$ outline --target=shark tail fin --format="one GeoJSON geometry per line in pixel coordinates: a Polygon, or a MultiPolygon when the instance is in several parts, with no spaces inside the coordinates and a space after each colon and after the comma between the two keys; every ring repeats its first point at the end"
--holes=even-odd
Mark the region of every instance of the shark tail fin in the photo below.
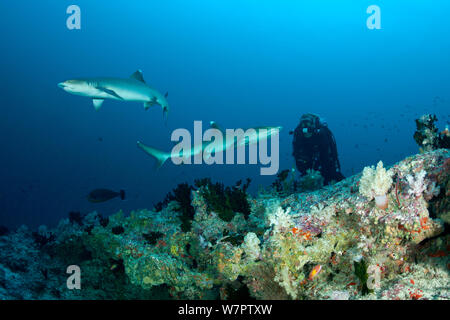
{"type": "Polygon", "coordinates": [[[139,141],[137,141],[137,146],[144,151],[144,152],[153,157],[157,160],[156,168],[159,169],[165,162],[165,161],[171,157],[171,154],[166,152],[161,151],[151,147],[145,145],[139,141]]]}

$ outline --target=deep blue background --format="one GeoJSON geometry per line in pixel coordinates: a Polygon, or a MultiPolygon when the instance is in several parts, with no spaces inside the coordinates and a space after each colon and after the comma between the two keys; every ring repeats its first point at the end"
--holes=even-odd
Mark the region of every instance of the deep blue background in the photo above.
{"type": "Polygon", "coordinates": [[[13,227],[24,224],[35,227],[41,224],[53,225],[73,209],[88,212],[95,210],[107,215],[121,209],[150,208],[178,183],[209,175],[228,184],[249,176],[253,178],[252,191],[273,181],[274,177],[259,177],[259,166],[175,166],[169,162],[159,171],[154,171],[154,161],[136,147],[136,140],[167,150],[171,149],[170,134],[174,128],[192,128],[194,120],[215,120],[228,128],[281,124],[285,128],[281,134],[281,169],[293,167],[290,130],[294,129],[302,112],[316,112],[326,119],[336,138],[344,174],[350,175],[380,160],[390,164],[418,151],[412,136],[415,128],[414,119],[424,113],[437,113],[441,127],[449,120],[450,48],[449,0],[423,1],[366,1],[208,0],[122,1],[53,0],[27,1],[0,1],[0,69],[1,106],[0,129],[0,223],[13,227]],[[163,92],[168,91],[171,110],[167,127],[163,125],[161,108],[155,108],[145,112],[141,104],[106,101],[98,113],[88,99],[67,94],[56,86],[58,82],[77,77],[106,76],[127,77],[138,68],[143,70],[146,82],[163,92]],[[97,187],[127,190],[128,201],[113,200],[102,204],[89,204],[85,194],[97,187]],[[66,28],[66,8],[71,4],[80,5],[82,12],[82,29],[74,32],[66,28]],[[382,30],[368,30],[366,8],[372,4],[380,5],[382,15],[382,30]]]}

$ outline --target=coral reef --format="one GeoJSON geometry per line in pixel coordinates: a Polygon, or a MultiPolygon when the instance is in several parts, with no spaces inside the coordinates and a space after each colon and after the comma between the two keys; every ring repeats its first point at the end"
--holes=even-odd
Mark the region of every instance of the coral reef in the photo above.
{"type": "Polygon", "coordinates": [[[380,161],[376,169],[368,166],[362,173],[314,191],[281,193],[276,190],[252,197],[246,193],[248,183],[227,187],[206,179],[197,181],[196,186],[180,185],[153,210],[138,210],[126,215],[120,212],[105,219],[95,212],[85,215],[73,212],[54,229],[41,227],[34,233],[25,227],[0,234],[0,298],[5,299],[311,299],[351,300],[356,299],[450,299],[449,262],[450,238],[448,234],[450,161],[448,150],[440,149],[408,157],[386,170],[380,161]],[[70,265],[79,265],[81,272],[82,290],[68,290],[66,268],[70,265]],[[388,205],[380,209],[372,199],[383,194],[388,205]]]}
{"type": "Polygon", "coordinates": [[[316,171],[312,169],[308,169],[306,175],[302,176],[300,180],[299,185],[300,189],[302,192],[313,191],[317,190],[323,187],[324,183],[324,179],[319,171],[316,171]]]}
{"type": "Polygon", "coordinates": [[[392,179],[393,171],[389,170],[387,171],[383,166],[382,161],[379,161],[376,168],[372,167],[365,167],[362,174],[362,177],[359,184],[359,192],[370,200],[374,198],[377,206],[382,209],[386,209],[388,202],[387,196],[386,195],[390,188],[392,184],[392,179]]]}
{"type": "Polygon", "coordinates": [[[172,201],[175,201],[178,205],[177,210],[180,214],[180,218],[182,222],[181,227],[183,231],[188,231],[191,227],[191,222],[193,218],[195,213],[194,209],[191,204],[191,193],[194,188],[186,183],[180,183],[171,193],[167,194],[165,199],[161,202],[155,205],[155,211],[159,212],[172,201]]]}
{"type": "Polygon", "coordinates": [[[250,214],[250,207],[247,201],[246,191],[248,188],[251,180],[247,179],[246,183],[242,185],[242,181],[238,181],[234,187],[225,187],[221,182],[212,183],[209,178],[199,180],[195,180],[195,184],[206,203],[208,210],[216,212],[220,218],[225,221],[230,222],[238,211],[246,217],[250,214]]]}
{"type": "Polygon", "coordinates": [[[280,196],[281,195],[287,196],[298,191],[298,183],[295,176],[295,170],[290,170],[286,169],[279,172],[275,180],[272,184],[271,186],[271,190],[267,190],[267,192],[270,196],[271,191],[277,192],[280,196]]]}
{"type": "Polygon", "coordinates": [[[280,196],[288,196],[295,193],[304,192],[309,192],[317,190],[324,186],[324,179],[319,171],[316,171],[312,169],[308,169],[306,174],[298,179],[296,177],[297,172],[294,168],[290,170],[284,170],[277,174],[277,178],[272,184],[270,189],[266,190],[262,190],[263,193],[264,191],[270,195],[275,192],[280,196]]]}
{"type": "Polygon", "coordinates": [[[419,118],[415,120],[417,129],[414,134],[414,139],[419,146],[420,153],[431,151],[441,148],[450,148],[450,132],[448,126],[440,133],[438,129],[435,124],[437,120],[436,115],[424,114],[419,118]]]}

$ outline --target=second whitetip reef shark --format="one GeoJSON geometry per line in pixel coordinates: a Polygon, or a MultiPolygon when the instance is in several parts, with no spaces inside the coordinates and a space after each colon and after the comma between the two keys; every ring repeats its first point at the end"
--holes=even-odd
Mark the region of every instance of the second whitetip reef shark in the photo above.
{"type": "MultiPolygon", "coordinates": [[[[200,144],[194,145],[189,150],[184,150],[183,154],[178,155],[171,152],[166,152],[146,145],[139,141],[137,141],[137,146],[146,153],[157,160],[156,167],[158,169],[169,159],[173,157],[182,158],[188,158],[200,154],[204,154],[206,158],[211,156],[210,152],[216,153],[225,151],[232,146],[236,147],[240,146],[256,144],[260,141],[267,139],[273,135],[278,134],[282,127],[280,126],[265,126],[261,127],[255,127],[254,130],[244,130],[249,134],[237,139],[236,141],[233,139],[223,139],[222,143],[215,140],[213,141],[205,141],[200,144]]],[[[210,123],[211,128],[219,130],[226,138],[225,131],[218,126],[216,122],[212,121],[210,123]]]]}
{"type": "Polygon", "coordinates": [[[90,78],[84,78],[69,80],[59,83],[58,86],[67,92],[76,95],[92,98],[93,104],[96,110],[100,109],[105,99],[111,99],[125,101],[143,102],[146,110],[152,106],[157,105],[162,107],[164,118],[166,118],[169,110],[169,105],[167,101],[167,93],[163,95],[155,89],[146,84],[141,70],[138,70],[128,78],[112,78],[108,77],[90,78]]]}

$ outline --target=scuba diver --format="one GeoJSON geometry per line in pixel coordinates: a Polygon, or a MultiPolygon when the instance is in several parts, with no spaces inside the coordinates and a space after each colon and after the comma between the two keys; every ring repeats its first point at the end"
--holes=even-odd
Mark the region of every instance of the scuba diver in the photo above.
{"type": "Polygon", "coordinates": [[[333,134],[328,127],[327,124],[314,114],[303,114],[295,131],[289,133],[294,135],[293,140],[293,155],[295,159],[297,168],[302,175],[306,174],[308,169],[312,169],[320,172],[324,179],[324,185],[328,185],[332,181],[338,182],[346,178],[342,175],[338,157],[336,143],[333,134]]]}

